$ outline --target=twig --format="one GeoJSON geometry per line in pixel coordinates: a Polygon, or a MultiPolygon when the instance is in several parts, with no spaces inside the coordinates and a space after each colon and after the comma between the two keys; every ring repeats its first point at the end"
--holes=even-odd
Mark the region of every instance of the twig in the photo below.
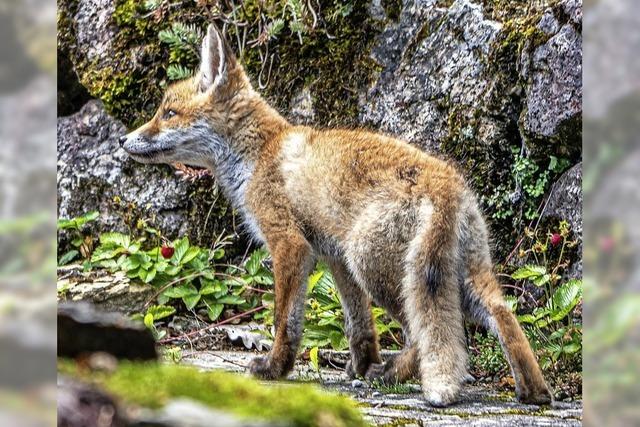
{"type": "Polygon", "coordinates": [[[176,341],[187,339],[219,326],[232,322],[232,321],[246,316],[266,308],[265,304],[260,306],[238,314],[228,318],[215,324],[209,325],[201,329],[175,337],[171,337],[158,341],[159,344],[163,344],[176,341]]]}

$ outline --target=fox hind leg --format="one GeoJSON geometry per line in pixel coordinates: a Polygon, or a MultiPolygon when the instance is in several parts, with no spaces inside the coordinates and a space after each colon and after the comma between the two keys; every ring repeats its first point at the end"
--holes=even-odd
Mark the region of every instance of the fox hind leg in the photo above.
{"type": "Polygon", "coordinates": [[[546,404],[552,402],[552,394],[544,379],[540,368],[529,343],[515,316],[504,302],[500,287],[489,266],[471,274],[470,279],[465,285],[465,298],[467,309],[476,321],[498,336],[501,346],[510,366],[515,381],[516,395],[521,402],[535,404],[546,404]]]}
{"type": "Polygon", "coordinates": [[[419,360],[419,374],[421,379],[422,389],[427,401],[434,406],[446,406],[456,401],[462,384],[467,375],[467,355],[458,284],[452,274],[443,274],[441,283],[433,290],[427,286],[423,276],[409,272],[404,280],[403,289],[411,343],[415,343],[419,360]]]}

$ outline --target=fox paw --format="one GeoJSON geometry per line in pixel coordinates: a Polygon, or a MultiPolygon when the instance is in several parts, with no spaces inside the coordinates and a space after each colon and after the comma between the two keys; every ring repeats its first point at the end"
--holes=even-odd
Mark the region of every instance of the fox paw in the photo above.
{"type": "Polygon", "coordinates": [[[365,376],[365,379],[371,382],[379,383],[385,385],[391,385],[396,384],[400,382],[398,376],[396,375],[393,360],[390,360],[385,363],[372,363],[369,367],[365,376]]]}
{"type": "Polygon", "coordinates": [[[458,399],[459,391],[459,387],[445,384],[439,384],[437,385],[430,385],[426,388],[423,384],[423,391],[427,403],[434,407],[445,407],[455,403],[458,399]]]}
{"type": "Polygon", "coordinates": [[[548,387],[544,386],[543,388],[541,385],[537,391],[526,391],[528,392],[518,391],[516,393],[518,401],[528,404],[540,405],[551,404],[553,401],[553,397],[551,392],[548,387]]]}

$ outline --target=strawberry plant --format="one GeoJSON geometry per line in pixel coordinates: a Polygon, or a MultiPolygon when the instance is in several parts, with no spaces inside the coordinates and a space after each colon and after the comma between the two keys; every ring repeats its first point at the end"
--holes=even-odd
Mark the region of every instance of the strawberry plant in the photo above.
{"type": "MultiPolygon", "coordinates": [[[[527,282],[544,291],[544,297],[530,313],[524,313],[517,316],[529,336],[533,346],[541,354],[540,361],[544,370],[561,360],[578,363],[581,358],[582,342],[582,325],[575,315],[576,308],[580,306],[582,301],[582,280],[564,278],[562,272],[570,265],[565,256],[567,248],[575,246],[576,241],[570,240],[570,229],[567,221],[561,221],[557,232],[549,232],[542,238],[539,231],[526,230],[526,237],[531,241],[531,248],[519,251],[521,259],[528,256],[537,262],[522,266],[511,274],[511,278],[519,282],[527,282]]],[[[517,299],[509,297],[508,302],[514,312],[518,309],[517,299]]]]}
{"type": "Polygon", "coordinates": [[[58,261],[58,265],[64,265],[68,264],[81,256],[85,259],[89,257],[93,248],[93,238],[89,235],[84,234],[85,226],[89,223],[96,220],[99,216],[98,211],[91,211],[81,216],[70,219],[58,219],[57,226],[58,231],[63,230],[68,230],[71,234],[71,246],[74,247],[61,256],[58,261]]]}

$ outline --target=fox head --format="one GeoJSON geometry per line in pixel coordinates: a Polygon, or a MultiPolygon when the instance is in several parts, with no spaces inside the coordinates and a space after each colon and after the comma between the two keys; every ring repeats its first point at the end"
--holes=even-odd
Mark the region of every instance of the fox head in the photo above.
{"type": "Polygon", "coordinates": [[[247,126],[248,118],[262,101],[260,97],[252,88],[248,78],[239,62],[216,27],[211,23],[202,42],[200,71],[193,77],[176,83],[168,87],[157,111],[152,119],[137,129],[120,138],[120,145],[135,160],[145,163],[180,163],[211,168],[215,158],[224,155],[239,127],[247,126]]]}

